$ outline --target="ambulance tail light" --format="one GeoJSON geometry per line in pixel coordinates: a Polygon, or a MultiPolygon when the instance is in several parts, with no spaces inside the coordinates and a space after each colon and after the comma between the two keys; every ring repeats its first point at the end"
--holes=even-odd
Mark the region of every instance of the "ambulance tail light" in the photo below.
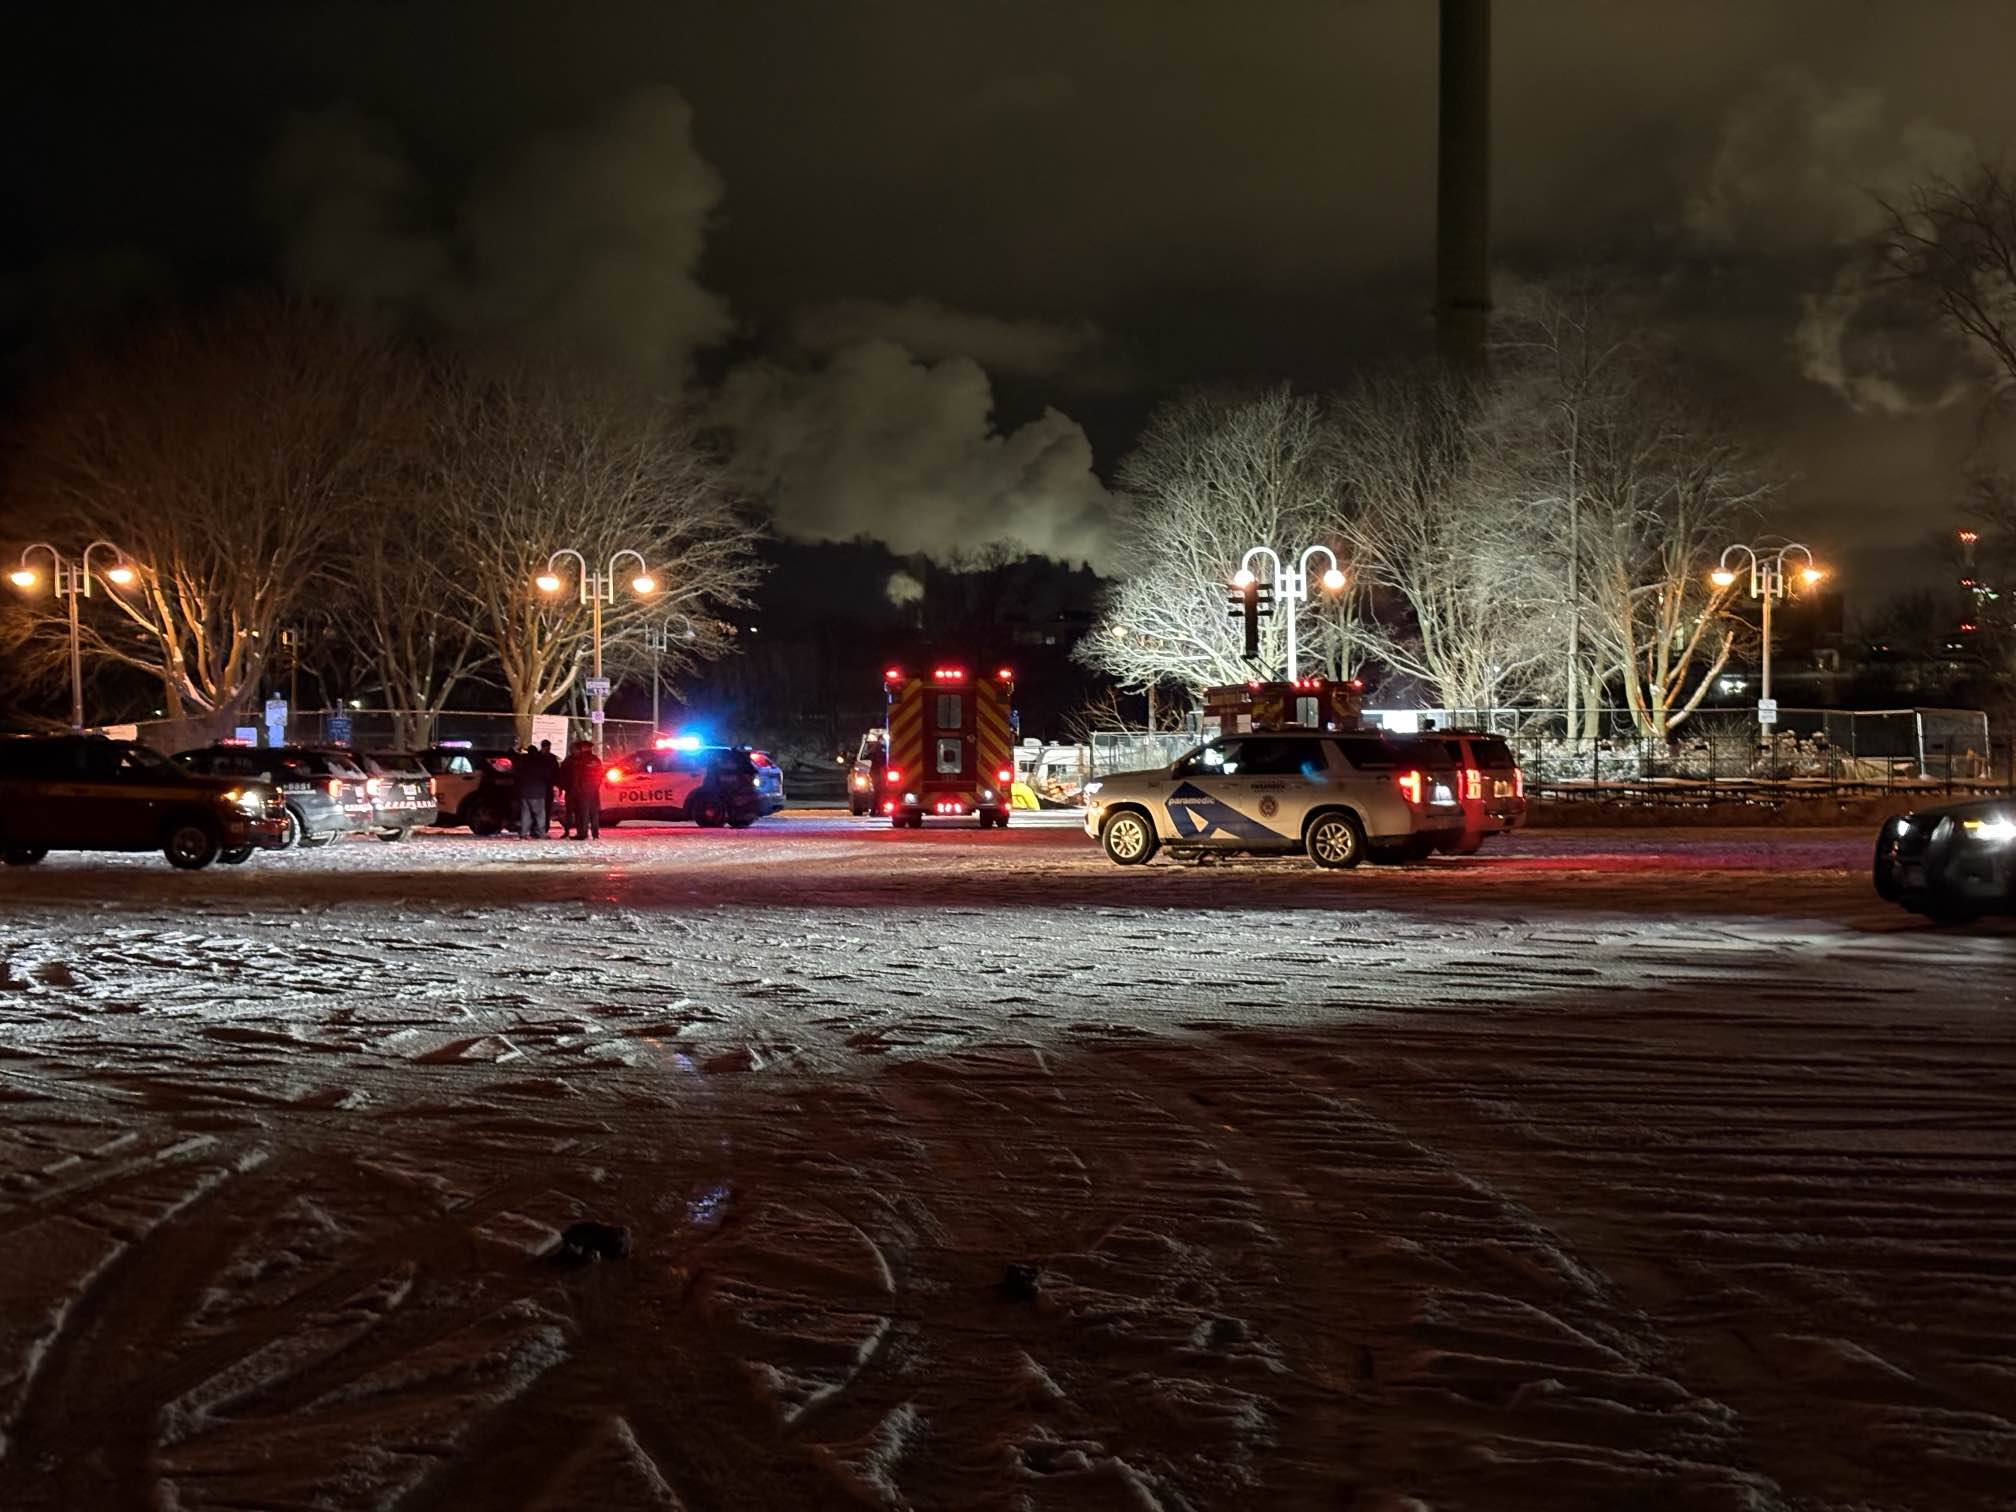
{"type": "Polygon", "coordinates": [[[1003,767],[997,771],[997,781],[1004,786],[1012,783],[1014,779],[1013,768],[1003,767]]]}
{"type": "Polygon", "coordinates": [[[1013,682],[1013,673],[1011,668],[1004,666],[997,669],[996,680],[1005,683],[1013,682]]]}
{"type": "Polygon", "coordinates": [[[1426,787],[1424,775],[1418,770],[1411,770],[1396,776],[1395,780],[1407,802],[1412,806],[1419,806],[1423,803],[1426,787]]]}
{"type": "Polygon", "coordinates": [[[884,676],[885,683],[895,684],[902,680],[901,668],[897,666],[890,666],[885,669],[884,676]]]}
{"type": "Polygon", "coordinates": [[[895,767],[886,767],[883,774],[885,784],[892,787],[899,784],[903,775],[902,770],[895,767]]]}
{"type": "Polygon", "coordinates": [[[1483,773],[1477,768],[1465,768],[1463,772],[1463,792],[1466,801],[1478,801],[1483,797],[1483,773]]]}
{"type": "Polygon", "coordinates": [[[955,682],[964,680],[966,674],[964,668],[944,666],[933,668],[933,681],[946,682],[955,682]]]}

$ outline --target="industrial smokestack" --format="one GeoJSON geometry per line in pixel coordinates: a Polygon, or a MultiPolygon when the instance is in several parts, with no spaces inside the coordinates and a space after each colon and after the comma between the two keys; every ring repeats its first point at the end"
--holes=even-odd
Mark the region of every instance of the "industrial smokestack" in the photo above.
{"type": "Polygon", "coordinates": [[[1437,248],[1436,253],[1436,320],[1438,347],[1444,361],[1457,371],[1473,373],[1483,370],[1489,306],[1489,163],[1490,85],[1489,0],[1441,0],[1440,21],[1437,248]]]}

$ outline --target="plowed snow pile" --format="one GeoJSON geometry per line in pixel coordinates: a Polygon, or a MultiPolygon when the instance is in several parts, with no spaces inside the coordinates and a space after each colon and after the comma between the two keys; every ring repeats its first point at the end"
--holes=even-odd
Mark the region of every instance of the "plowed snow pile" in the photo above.
{"type": "Polygon", "coordinates": [[[895,835],[861,824],[793,817],[741,833],[624,829],[597,846],[426,836],[399,847],[363,841],[188,876],[152,858],[59,858],[0,879],[0,1508],[713,1509],[1941,1509],[2016,1505],[2016,929],[1934,930],[1870,897],[1862,832],[1532,836],[1474,859],[1331,875],[1294,862],[1116,869],[1066,829],[895,835]],[[577,1218],[626,1224],[630,1257],[564,1266],[542,1255],[577,1218]]]}

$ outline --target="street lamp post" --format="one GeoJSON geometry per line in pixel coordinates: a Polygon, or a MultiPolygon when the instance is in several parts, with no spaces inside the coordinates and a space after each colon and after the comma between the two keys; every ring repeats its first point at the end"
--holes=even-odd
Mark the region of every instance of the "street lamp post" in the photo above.
{"type": "Polygon", "coordinates": [[[1758,720],[1761,738],[1768,740],[1771,726],[1776,724],[1776,710],[1772,692],[1771,633],[1774,601],[1787,595],[1786,558],[1796,552],[1806,564],[1798,570],[1799,580],[1808,587],[1818,584],[1826,574],[1818,566],[1809,547],[1800,542],[1789,542],[1780,546],[1759,548],[1739,543],[1726,548],[1710,577],[1716,588],[1727,589],[1735,585],[1740,574],[1730,564],[1732,557],[1747,558],[1749,577],[1748,592],[1761,603],[1761,654],[1758,720]]]}
{"type": "Polygon", "coordinates": [[[1272,562],[1274,601],[1285,606],[1287,678],[1292,683],[1299,674],[1298,649],[1297,605],[1309,598],[1309,568],[1312,558],[1319,554],[1329,561],[1329,567],[1320,575],[1320,584],[1326,592],[1335,593],[1344,589],[1346,577],[1330,548],[1315,544],[1304,549],[1292,570],[1285,567],[1281,557],[1272,547],[1262,545],[1247,550],[1233,579],[1234,586],[1245,590],[1259,580],[1253,569],[1254,559],[1264,556],[1272,562]]]}
{"type": "Polygon", "coordinates": [[[67,601],[68,640],[71,683],[71,727],[75,732],[84,729],[81,666],[81,635],[78,598],[91,596],[92,553],[101,549],[113,555],[114,565],[101,571],[101,576],[114,588],[125,588],[137,581],[138,571],[121,547],[101,539],[88,544],[74,563],[66,559],[52,544],[37,541],[23,549],[18,567],[9,576],[15,587],[32,591],[41,580],[29,561],[35,552],[45,552],[50,560],[51,587],[55,595],[67,601]]]}
{"type": "Polygon", "coordinates": [[[652,723],[654,736],[660,733],[660,677],[662,658],[671,649],[673,638],[669,628],[670,620],[675,617],[685,622],[685,632],[679,639],[690,642],[697,639],[697,629],[691,617],[682,611],[672,611],[664,621],[647,626],[645,630],[645,644],[653,659],[652,670],[652,723]]]}
{"type": "Polygon", "coordinates": [[[535,581],[536,588],[549,595],[560,593],[565,584],[555,569],[563,558],[572,558],[577,567],[577,590],[580,601],[591,608],[592,667],[589,687],[591,706],[590,721],[595,752],[599,758],[604,749],[605,705],[608,685],[603,672],[603,604],[615,602],[616,577],[625,558],[634,560],[638,568],[629,585],[639,596],[654,593],[658,586],[642,554],[627,548],[613,553],[604,572],[593,571],[580,551],[566,547],[551,553],[545,570],[535,581]]]}

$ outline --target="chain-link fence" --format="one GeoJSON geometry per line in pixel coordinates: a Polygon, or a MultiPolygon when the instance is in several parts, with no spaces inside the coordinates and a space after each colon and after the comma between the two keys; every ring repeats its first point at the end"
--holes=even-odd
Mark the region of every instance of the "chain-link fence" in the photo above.
{"type": "MultiPolygon", "coordinates": [[[[149,721],[133,727],[134,739],[168,754],[226,739],[245,739],[257,744],[337,745],[360,750],[416,750],[441,744],[466,743],[475,749],[510,750],[522,744],[513,714],[477,711],[425,711],[344,708],[290,711],[277,729],[263,722],[263,710],[255,709],[235,715],[209,715],[149,721]]],[[[556,747],[592,736],[593,725],[587,719],[556,714],[538,718],[532,739],[551,739],[556,747]]],[[[649,722],[610,720],[604,724],[604,748],[618,752],[648,746],[656,734],[649,722]]]]}

